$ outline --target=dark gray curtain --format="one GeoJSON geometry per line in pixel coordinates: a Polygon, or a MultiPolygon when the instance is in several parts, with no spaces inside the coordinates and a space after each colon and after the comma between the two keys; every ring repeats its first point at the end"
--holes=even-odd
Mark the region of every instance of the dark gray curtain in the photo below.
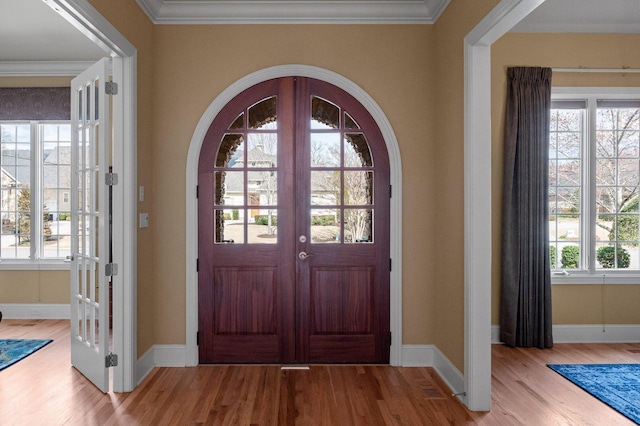
{"type": "Polygon", "coordinates": [[[550,268],[548,237],[548,157],[551,84],[551,68],[515,67],[508,69],[508,79],[504,149],[504,178],[502,232],[502,258],[500,324],[500,340],[509,346],[548,348],[553,345],[552,334],[550,268]]]}

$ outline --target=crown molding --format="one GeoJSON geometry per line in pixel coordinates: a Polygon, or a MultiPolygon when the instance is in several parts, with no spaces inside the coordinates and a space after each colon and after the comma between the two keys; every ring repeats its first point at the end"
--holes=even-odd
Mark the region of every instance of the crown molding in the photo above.
{"type": "Polygon", "coordinates": [[[0,76],[75,76],[82,72],[96,61],[0,61],[0,76]]]}
{"type": "Polygon", "coordinates": [[[313,0],[241,0],[237,1],[221,0],[195,1],[179,0],[135,0],[154,24],[433,24],[452,0],[335,0],[331,1],[313,0]]]}

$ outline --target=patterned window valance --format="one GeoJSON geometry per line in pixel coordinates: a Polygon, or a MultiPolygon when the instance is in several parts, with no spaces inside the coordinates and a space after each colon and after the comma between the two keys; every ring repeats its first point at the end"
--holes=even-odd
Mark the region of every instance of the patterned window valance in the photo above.
{"type": "Polygon", "coordinates": [[[70,120],[70,88],[66,87],[42,88],[33,88],[0,88],[0,120],[70,120]]]}

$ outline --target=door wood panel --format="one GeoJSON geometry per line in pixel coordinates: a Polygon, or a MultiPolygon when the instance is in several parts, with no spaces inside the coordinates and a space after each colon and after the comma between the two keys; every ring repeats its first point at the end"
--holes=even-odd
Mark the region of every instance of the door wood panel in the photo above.
{"type": "Polygon", "coordinates": [[[313,268],[311,282],[311,316],[313,320],[311,326],[311,332],[316,335],[325,334],[368,334],[372,332],[373,314],[374,308],[373,303],[374,267],[363,268],[359,267],[349,268],[321,267],[323,268],[313,268]]]}
{"type": "Polygon", "coordinates": [[[273,335],[277,333],[276,301],[277,297],[277,269],[272,267],[254,268],[216,268],[214,270],[214,308],[217,313],[216,334],[273,335]]]}

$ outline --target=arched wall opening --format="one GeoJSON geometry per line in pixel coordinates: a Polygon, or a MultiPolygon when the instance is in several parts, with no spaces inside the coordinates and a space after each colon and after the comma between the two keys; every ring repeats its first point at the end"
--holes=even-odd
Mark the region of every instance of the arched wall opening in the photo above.
{"type": "MultiPolygon", "coordinates": [[[[200,152],[206,133],[214,119],[224,106],[244,90],[254,85],[271,79],[290,76],[308,77],[324,81],[343,89],[361,103],[373,117],[383,136],[388,153],[390,168],[390,182],[393,188],[393,194],[390,205],[390,256],[394,267],[390,273],[390,329],[394,336],[402,336],[402,185],[402,169],[399,149],[395,135],[388,120],[382,110],[372,97],[356,84],[340,75],[331,71],[316,67],[304,65],[284,65],[269,68],[255,72],[242,78],[223,91],[209,106],[200,119],[191,140],[187,158],[186,179],[186,265],[195,264],[198,254],[198,229],[196,187],[198,178],[197,169],[200,152]]],[[[198,364],[198,353],[196,337],[198,325],[198,277],[195,268],[186,268],[186,343],[185,364],[192,367],[198,364]]],[[[390,365],[402,365],[402,339],[392,339],[390,358],[390,365]]]]}

